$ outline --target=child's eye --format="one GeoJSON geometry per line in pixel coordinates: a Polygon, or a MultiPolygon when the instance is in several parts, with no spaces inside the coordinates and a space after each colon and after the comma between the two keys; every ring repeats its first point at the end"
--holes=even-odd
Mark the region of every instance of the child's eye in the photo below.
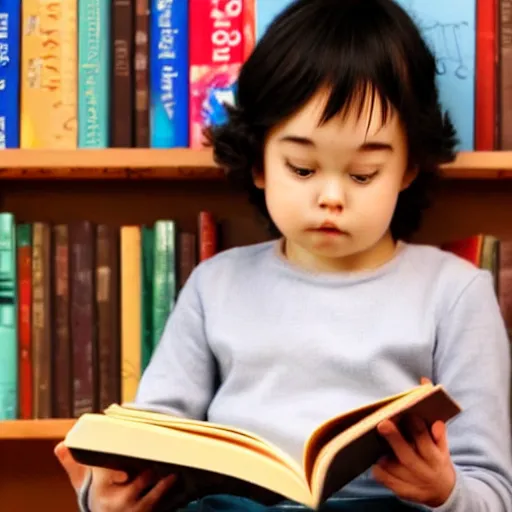
{"type": "Polygon", "coordinates": [[[312,169],[305,168],[299,167],[293,165],[289,162],[286,162],[286,165],[293,173],[302,178],[306,178],[314,174],[314,170],[312,169]]]}
{"type": "Polygon", "coordinates": [[[350,176],[356,183],[364,185],[370,183],[373,179],[378,173],[378,171],[368,174],[351,174],[350,176]]]}

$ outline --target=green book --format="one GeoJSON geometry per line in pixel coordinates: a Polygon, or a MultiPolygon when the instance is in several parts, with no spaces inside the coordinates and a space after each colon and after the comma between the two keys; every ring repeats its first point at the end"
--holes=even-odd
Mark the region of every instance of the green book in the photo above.
{"type": "Polygon", "coordinates": [[[176,298],[176,231],[175,222],[170,220],[160,220],[155,223],[154,244],[153,292],[153,351],[158,344],[166,324],[168,318],[173,308],[176,298]]]}
{"type": "Polygon", "coordinates": [[[145,370],[151,358],[153,350],[153,331],[152,327],[153,323],[153,284],[154,244],[154,231],[152,227],[142,226],[142,261],[141,284],[142,296],[141,327],[142,331],[141,340],[141,373],[145,370]]]}
{"type": "Polygon", "coordinates": [[[16,419],[18,415],[18,354],[17,331],[17,287],[16,264],[16,229],[14,217],[11,213],[0,213],[0,345],[0,420],[16,419]]]}

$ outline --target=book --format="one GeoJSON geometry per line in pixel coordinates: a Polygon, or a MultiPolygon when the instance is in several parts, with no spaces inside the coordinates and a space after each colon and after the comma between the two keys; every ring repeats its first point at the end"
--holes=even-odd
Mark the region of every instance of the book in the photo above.
{"type": "Polygon", "coordinates": [[[100,413],[82,415],[67,434],[64,442],[77,462],[88,465],[123,470],[132,476],[151,466],[160,476],[174,472],[178,476],[176,487],[169,489],[165,510],[172,510],[209,494],[224,493],[247,497],[265,504],[269,504],[288,499],[316,509],[334,493],[370,467],[391,450],[385,440],[377,431],[378,424],[388,418],[401,427],[408,415],[420,416],[429,426],[439,419],[446,422],[463,410],[442,386],[427,383],[340,414],[320,424],[310,435],[305,443],[301,464],[274,444],[253,433],[231,426],[173,416],[139,409],[132,404],[125,405],[113,404],[100,413]]]}

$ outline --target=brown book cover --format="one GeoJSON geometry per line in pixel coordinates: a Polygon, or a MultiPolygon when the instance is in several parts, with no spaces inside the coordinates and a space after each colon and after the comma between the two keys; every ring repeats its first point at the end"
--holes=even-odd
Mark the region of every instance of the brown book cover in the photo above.
{"type": "Polygon", "coordinates": [[[134,14],[132,0],[112,0],[112,54],[111,58],[112,66],[111,123],[111,147],[133,147],[133,91],[134,87],[133,80],[133,20],[134,14]]]}
{"type": "Polygon", "coordinates": [[[134,63],[135,85],[135,146],[140,147],[149,147],[149,0],[136,0],[136,6],[134,40],[134,63]]]}
{"type": "Polygon", "coordinates": [[[512,0],[499,0],[499,57],[498,61],[499,69],[499,105],[497,118],[499,126],[499,149],[506,150],[512,149],[512,0]]]}
{"type": "Polygon", "coordinates": [[[69,224],[69,235],[71,255],[70,260],[70,281],[71,303],[70,313],[71,327],[71,341],[73,349],[73,417],[77,417],[86,412],[92,412],[97,409],[97,350],[96,331],[94,267],[95,246],[94,226],[88,221],[80,221],[69,224]]]}
{"type": "Polygon", "coordinates": [[[178,245],[179,255],[178,273],[179,279],[179,288],[182,289],[191,273],[197,264],[197,256],[196,237],[194,233],[180,232],[179,235],[179,241],[178,245]]]}
{"type": "Polygon", "coordinates": [[[33,367],[33,414],[35,418],[52,418],[52,367],[51,324],[51,232],[49,224],[36,221],[33,225],[32,281],[32,337],[33,367]]]}
{"type": "Polygon", "coordinates": [[[103,410],[111,404],[120,402],[121,369],[120,360],[119,269],[119,228],[102,224],[97,226],[96,265],[96,297],[98,332],[98,347],[99,409],[103,410]]]}
{"type": "Polygon", "coordinates": [[[286,498],[316,509],[332,495],[370,467],[392,450],[377,430],[377,425],[388,418],[406,430],[408,416],[420,417],[429,426],[438,420],[448,421],[462,410],[442,386],[428,383],[339,414],[318,425],[307,438],[301,463],[285,452],[282,448],[251,432],[236,427],[141,410],[134,407],[114,405],[101,414],[83,415],[68,433],[64,442],[77,461],[87,465],[96,465],[124,470],[131,474],[150,468],[162,474],[177,473],[178,491],[168,497],[182,503],[166,503],[166,510],[172,510],[212,492],[233,494],[254,498],[279,501],[286,498]]]}
{"type": "Polygon", "coordinates": [[[72,394],[73,386],[70,330],[69,275],[69,251],[68,224],[53,225],[53,260],[54,270],[52,278],[53,282],[52,296],[54,305],[53,310],[54,363],[53,396],[54,409],[53,416],[59,418],[72,418],[72,394]]]}

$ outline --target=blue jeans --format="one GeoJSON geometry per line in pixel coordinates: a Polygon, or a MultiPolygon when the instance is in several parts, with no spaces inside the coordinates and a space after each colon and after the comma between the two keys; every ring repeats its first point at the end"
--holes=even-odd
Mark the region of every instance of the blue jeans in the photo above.
{"type": "MultiPolygon", "coordinates": [[[[250,500],[238,497],[227,495],[212,495],[191,503],[185,508],[178,512],[306,512],[310,509],[294,503],[286,502],[271,506],[266,506],[250,500]]],[[[420,511],[421,509],[417,507],[410,506],[395,498],[332,498],[322,505],[318,512],[405,512],[420,511]]]]}

